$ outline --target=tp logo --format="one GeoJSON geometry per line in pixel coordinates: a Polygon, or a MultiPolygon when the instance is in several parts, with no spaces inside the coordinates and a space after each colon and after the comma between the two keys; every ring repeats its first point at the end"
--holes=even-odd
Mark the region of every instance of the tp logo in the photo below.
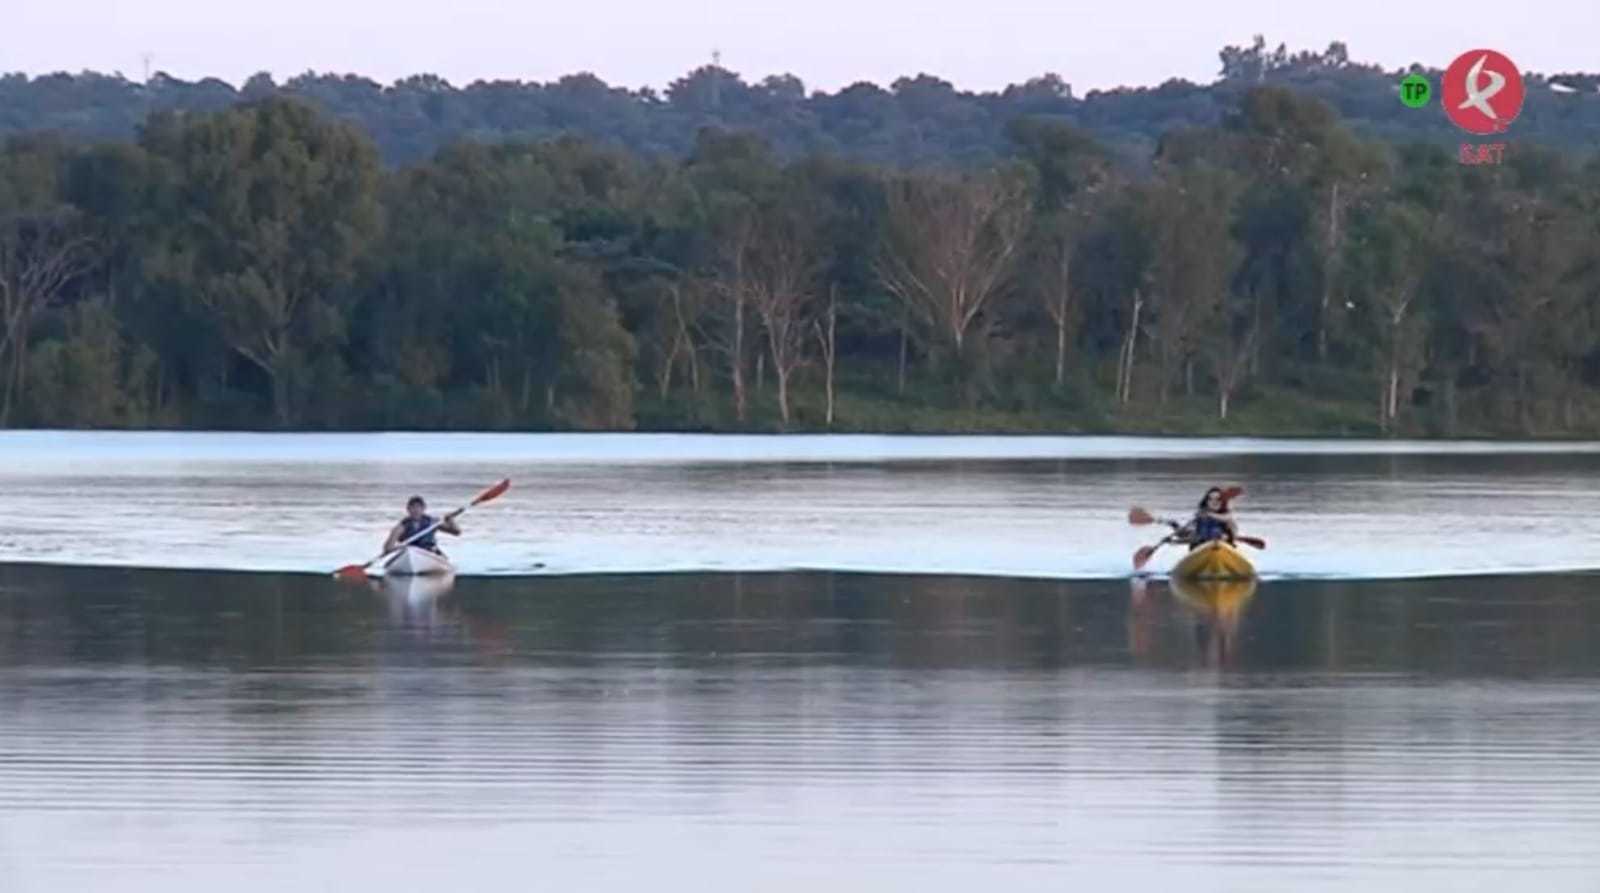
{"type": "Polygon", "coordinates": [[[1442,104],[1451,121],[1464,130],[1479,135],[1504,132],[1520,112],[1525,96],[1525,85],[1518,70],[1508,57],[1494,50],[1479,49],[1469,51],[1457,57],[1446,70],[1442,82],[1442,104]]]}

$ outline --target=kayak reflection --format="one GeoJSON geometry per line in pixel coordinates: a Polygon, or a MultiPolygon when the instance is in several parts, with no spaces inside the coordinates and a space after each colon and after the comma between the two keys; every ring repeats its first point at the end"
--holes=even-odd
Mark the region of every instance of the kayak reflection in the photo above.
{"type": "Polygon", "coordinates": [[[390,575],[375,580],[372,587],[384,596],[388,604],[391,623],[399,627],[431,628],[441,624],[439,603],[453,590],[455,579],[453,575],[417,576],[390,575]]]}
{"type": "Polygon", "coordinates": [[[1170,580],[1164,592],[1160,584],[1137,578],[1132,581],[1128,619],[1129,651],[1139,661],[1160,664],[1191,665],[1197,660],[1204,665],[1231,665],[1237,657],[1237,646],[1242,619],[1257,589],[1257,581],[1253,579],[1227,580],[1170,580]]]}
{"type": "Polygon", "coordinates": [[[1198,615],[1201,621],[1196,630],[1197,642],[1205,653],[1209,663],[1219,665],[1232,663],[1235,657],[1240,623],[1246,607],[1256,592],[1257,584],[1256,579],[1214,580],[1188,580],[1175,578],[1170,581],[1171,588],[1178,601],[1198,615]]]}
{"type": "Polygon", "coordinates": [[[414,601],[423,601],[436,599],[449,593],[455,585],[455,578],[453,574],[440,575],[386,575],[380,579],[379,588],[387,595],[403,598],[414,601]]]}

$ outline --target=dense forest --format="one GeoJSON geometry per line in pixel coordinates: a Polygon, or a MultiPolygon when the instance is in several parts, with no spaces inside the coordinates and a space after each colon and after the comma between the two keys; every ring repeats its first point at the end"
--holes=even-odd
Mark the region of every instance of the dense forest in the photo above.
{"type": "Polygon", "coordinates": [[[577,78],[544,87],[405,82],[389,90],[347,79],[182,87],[101,79],[105,97],[83,100],[84,78],[0,82],[0,127],[19,130],[0,147],[0,424],[14,426],[786,430],[1087,430],[1440,434],[1594,434],[1600,431],[1600,164],[1567,148],[1600,119],[1589,95],[1533,90],[1503,165],[1461,165],[1449,137],[1394,122],[1442,117],[1403,109],[1389,75],[1350,65],[1338,44],[1318,56],[1270,53],[1258,45],[1223,50],[1224,78],[1211,88],[1178,85],[1078,99],[1049,79],[991,97],[957,94],[933,78],[806,98],[798,82],[745,86],[720,69],[697,72],[660,99],[577,78]],[[1328,85],[1372,81],[1358,99],[1328,85]],[[1337,110],[1367,108],[1354,124],[1337,110]]]}
{"type": "MultiPolygon", "coordinates": [[[[538,141],[569,134],[635,153],[683,158],[693,151],[699,130],[709,126],[758,134],[785,160],[821,154],[881,164],[986,163],[1015,154],[1004,127],[1016,117],[1047,115],[1084,130],[1122,159],[1148,160],[1162,136],[1176,129],[1219,126],[1249,88],[1279,85],[1322,100],[1362,137],[1452,145],[1458,135],[1436,105],[1416,112],[1396,101],[1401,71],[1353,62],[1345,45],[1335,41],[1323,52],[1272,49],[1258,35],[1252,44],[1223,48],[1218,80],[1205,86],[1174,79],[1156,87],[1094,91],[1080,97],[1059,76],[1047,74],[997,92],[974,94],[931,75],[901,78],[886,88],[862,82],[833,93],[808,92],[799,77],[778,74],[751,84],[718,65],[705,66],[671,83],[665,90],[615,88],[591,74],[575,74],[546,84],[508,80],[473,83],[461,89],[434,75],[417,75],[386,86],[359,76],[307,73],[280,84],[262,72],[238,87],[214,78],[189,83],[158,73],[145,82],[95,73],[0,77],[0,135],[46,131],[96,139],[132,139],[145,118],[160,111],[207,113],[269,98],[300,99],[366,132],[388,164],[418,164],[454,142],[538,141]]],[[[1528,74],[1528,99],[1515,129],[1519,138],[1589,153],[1600,143],[1600,74],[1528,74]]],[[[1441,72],[1412,65],[1438,85],[1441,72]]]]}

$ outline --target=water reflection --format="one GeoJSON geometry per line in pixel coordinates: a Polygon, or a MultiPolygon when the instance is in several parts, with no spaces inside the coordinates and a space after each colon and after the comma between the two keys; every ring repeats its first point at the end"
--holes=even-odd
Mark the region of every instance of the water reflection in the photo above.
{"type": "Polygon", "coordinates": [[[368,589],[317,577],[0,566],[0,667],[83,662],[232,667],[365,664],[373,653],[423,648],[434,661],[472,662],[487,654],[535,665],[646,654],[677,663],[742,657],[752,661],[799,660],[925,668],[1118,666],[1185,667],[1206,664],[1246,671],[1371,669],[1456,675],[1586,675],[1600,671],[1600,604],[1594,575],[1375,582],[1271,582],[1257,590],[1227,586],[1185,591],[1161,582],[1068,582],[985,578],[804,573],[388,581],[368,589]]]}
{"type": "Polygon", "coordinates": [[[1186,591],[1163,585],[824,574],[640,576],[456,581],[447,589],[342,586],[324,578],[0,567],[0,882],[7,891],[299,890],[308,875],[338,889],[497,889],[534,866],[551,889],[636,890],[642,864],[656,889],[959,890],[1002,879],[1019,890],[1101,885],[1157,890],[1178,871],[1196,889],[1584,889],[1600,871],[1592,833],[1600,813],[1600,607],[1591,576],[1369,584],[1284,584],[1186,591]]]}
{"type": "Polygon", "coordinates": [[[458,606],[443,604],[453,591],[455,583],[454,575],[432,576],[385,576],[371,581],[369,585],[387,605],[390,624],[397,627],[438,628],[460,614],[458,606]]]}
{"type": "Polygon", "coordinates": [[[1208,661],[1214,665],[1232,665],[1236,663],[1241,620],[1250,601],[1256,592],[1257,583],[1254,579],[1239,581],[1192,581],[1173,579],[1170,583],[1170,588],[1179,601],[1197,617],[1196,636],[1208,661]]]}
{"type": "Polygon", "coordinates": [[[1197,664],[1215,667],[1238,667],[1244,634],[1243,622],[1259,585],[1256,580],[1176,580],[1156,582],[1136,577],[1130,584],[1128,623],[1129,652],[1138,664],[1149,666],[1197,664]]]}

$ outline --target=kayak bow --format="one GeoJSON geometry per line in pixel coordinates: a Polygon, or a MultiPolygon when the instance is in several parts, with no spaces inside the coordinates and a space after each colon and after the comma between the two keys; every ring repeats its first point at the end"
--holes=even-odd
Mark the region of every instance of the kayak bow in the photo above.
{"type": "Polygon", "coordinates": [[[1173,568],[1171,576],[1176,579],[1199,580],[1246,580],[1255,578],[1255,568],[1235,547],[1222,540],[1215,540],[1204,544],[1189,552],[1173,568]]]}
{"type": "Polygon", "coordinates": [[[384,568],[385,575],[402,576],[437,576],[454,574],[453,565],[441,554],[415,546],[405,546],[384,568]]]}

